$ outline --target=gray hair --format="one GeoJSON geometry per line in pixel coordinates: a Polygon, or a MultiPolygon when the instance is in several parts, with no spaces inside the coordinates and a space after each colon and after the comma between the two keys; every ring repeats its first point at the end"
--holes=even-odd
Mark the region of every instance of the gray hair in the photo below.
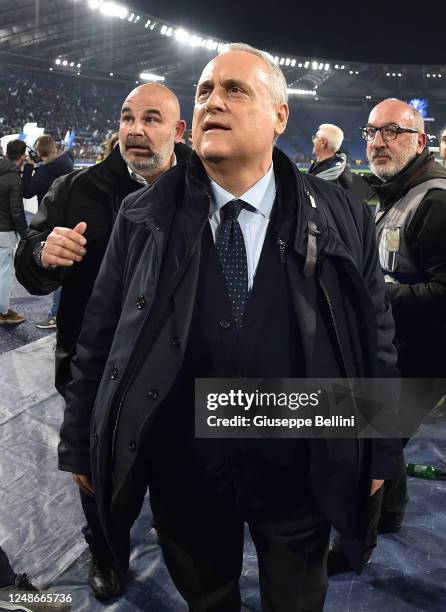
{"type": "Polygon", "coordinates": [[[328,124],[321,124],[318,129],[318,133],[327,140],[328,147],[336,152],[341,146],[344,138],[344,134],[342,130],[336,125],[326,123],[328,124]]]}
{"type": "Polygon", "coordinates": [[[288,100],[287,83],[284,75],[281,69],[274,62],[271,55],[266,52],[253,47],[245,43],[230,43],[232,44],[225,45],[220,52],[220,54],[230,51],[242,51],[256,56],[262,59],[266,64],[268,68],[270,78],[267,87],[273,104],[286,104],[288,100]]]}

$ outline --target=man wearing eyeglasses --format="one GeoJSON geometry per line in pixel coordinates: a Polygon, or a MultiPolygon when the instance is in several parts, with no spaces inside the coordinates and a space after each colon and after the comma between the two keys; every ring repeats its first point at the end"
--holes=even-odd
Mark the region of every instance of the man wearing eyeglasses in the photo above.
{"type": "MultiPolygon", "coordinates": [[[[446,169],[436,162],[434,156],[427,148],[423,118],[417,110],[397,99],[386,99],[372,109],[367,125],[360,130],[367,143],[367,156],[374,176],[371,183],[377,193],[379,200],[375,218],[380,261],[385,278],[386,296],[391,304],[396,327],[395,343],[398,349],[398,365],[403,378],[446,378],[446,169]]],[[[402,452],[399,477],[385,482],[381,514],[376,517],[378,533],[393,533],[401,527],[408,498],[404,456],[402,452]]],[[[348,569],[343,552],[344,541],[337,543],[330,553],[328,573],[339,573],[348,569]]],[[[366,564],[376,543],[376,533],[371,534],[367,553],[363,559],[366,564]]]]}

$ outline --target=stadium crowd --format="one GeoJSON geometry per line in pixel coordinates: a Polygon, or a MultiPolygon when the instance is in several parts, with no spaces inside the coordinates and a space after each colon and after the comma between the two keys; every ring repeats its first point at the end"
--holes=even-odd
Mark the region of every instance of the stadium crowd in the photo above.
{"type": "Polygon", "coordinates": [[[68,129],[76,131],[76,139],[73,152],[75,159],[95,159],[98,152],[100,143],[114,131],[119,122],[120,102],[125,92],[125,87],[106,82],[98,84],[86,79],[77,79],[73,76],[52,75],[24,69],[16,70],[0,65],[0,137],[13,133],[21,133],[24,125],[29,122],[35,122],[59,143],[63,140],[68,129]]]}

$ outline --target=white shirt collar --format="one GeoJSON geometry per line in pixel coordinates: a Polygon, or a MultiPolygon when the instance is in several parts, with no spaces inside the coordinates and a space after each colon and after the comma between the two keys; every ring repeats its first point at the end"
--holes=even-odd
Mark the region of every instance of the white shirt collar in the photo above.
{"type": "Polygon", "coordinates": [[[210,215],[214,214],[230,201],[236,199],[242,200],[251,206],[265,218],[269,218],[274,203],[276,192],[276,184],[272,163],[271,166],[265,175],[243,194],[238,198],[223,188],[210,178],[210,185],[212,196],[210,215]]]}
{"type": "MultiPolygon", "coordinates": [[[[147,185],[151,184],[142,176],[131,169],[129,165],[127,165],[127,168],[130,175],[132,179],[144,186],[147,185]]],[[[177,164],[177,161],[175,153],[172,154],[171,163],[169,169],[173,167],[177,164]]]]}

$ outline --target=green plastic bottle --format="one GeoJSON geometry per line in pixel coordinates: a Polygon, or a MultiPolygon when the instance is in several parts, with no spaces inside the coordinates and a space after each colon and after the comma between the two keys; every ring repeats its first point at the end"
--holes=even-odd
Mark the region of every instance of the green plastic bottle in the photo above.
{"type": "Polygon", "coordinates": [[[446,478],[446,469],[434,466],[428,465],[412,464],[410,463],[406,465],[407,473],[409,475],[421,478],[430,479],[439,479],[446,478]]]}

